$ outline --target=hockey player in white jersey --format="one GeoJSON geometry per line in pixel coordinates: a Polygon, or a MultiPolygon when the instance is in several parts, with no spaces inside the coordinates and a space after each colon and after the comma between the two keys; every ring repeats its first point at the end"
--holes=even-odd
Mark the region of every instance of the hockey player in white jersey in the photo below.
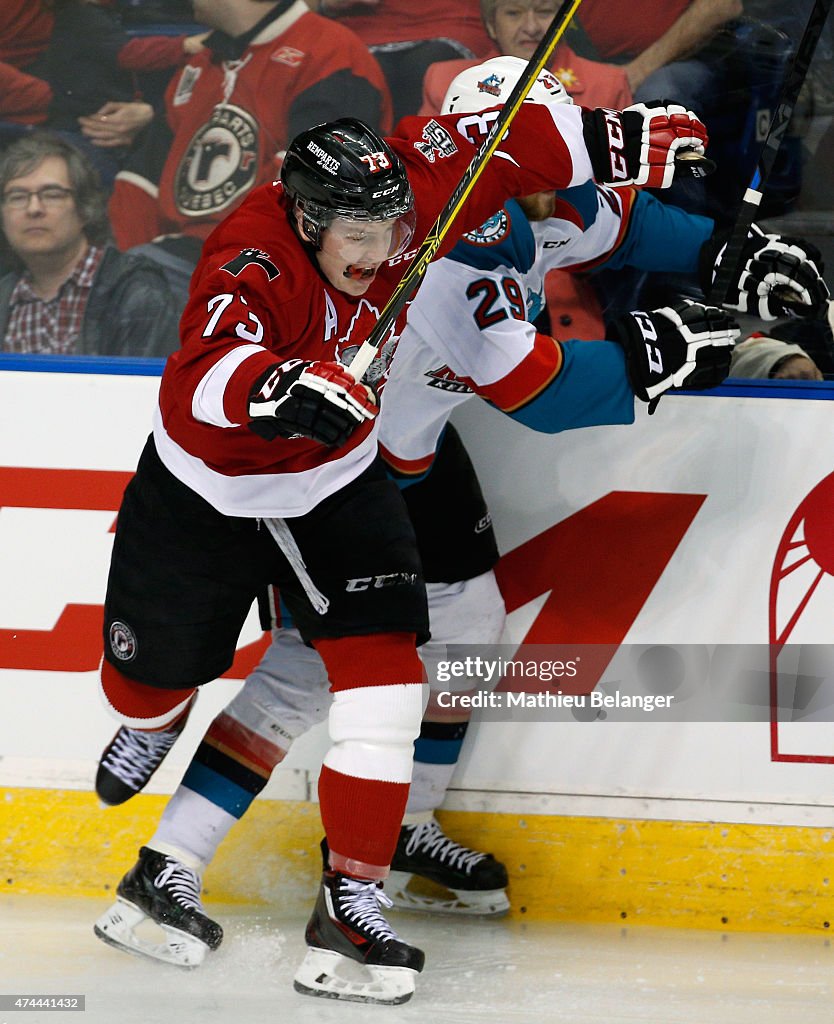
{"type": "MultiPolygon", "coordinates": [[[[424,661],[454,655],[452,646],[498,642],[505,612],[492,569],[498,556],[487,511],[466,452],[447,419],[456,405],[478,395],[531,429],[548,432],[634,420],[634,395],[647,403],[672,387],[712,386],[724,379],[737,329],[730,318],[717,309],[686,303],[647,313],[628,314],[610,327],[610,341],[558,341],[537,331],[531,322],[540,308],[543,276],[552,266],[574,270],[629,265],[697,273],[700,262],[708,279],[721,249],[711,221],[660,204],[646,193],[589,186],[512,201],[428,272],[426,284],[412,306],[409,325],[391,368],[379,439],[391,471],[402,480],[427,578],[432,640],[420,650],[424,661]]],[[[240,818],[297,736],[326,715],[330,697],[322,662],[292,629],[277,628],[273,644],[242,690],[212,724],[138,863],[119,885],[119,902],[98,921],[97,929],[107,940],[131,949],[134,936],[114,922],[126,904],[175,929],[169,944],[139,951],[177,962],[176,931],[197,937],[187,956],[195,964],[222,939],[221,927],[205,916],[199,897],[202,874],[228,830],[240,818]]],[[[399,905],[473,913],[499,913],[507,908],[504,867],[486,855],[461,846],[442,833],[434,817],[449,784],[466,727],[465,715],[450,722],[431,701],[415,749],[415,765],[406,817],[386,889],[399,905]],[[442,883],[446,894],[433,898],[408,887],[412,877],[442,883]]],[[[775,287],[790,289],[809,313],[827,297],[817,254],[800,242],[754,233],[731,307],[769,317],[782,313],[775,287]]],[[[121,741],[104,752],[97,788],[107,802],[118,803],[142,788],[163,757],[130,748],[129,731],[120,730],[121,741]]],[[[518,74],[512,58],[499,58],[458,77],[449,89],[446,110],[463,112],[483,107],[484,86],[507,95],[518,74]]],[[[562,88],[548,75],[543,86],[549,93],[562,88]]]]}

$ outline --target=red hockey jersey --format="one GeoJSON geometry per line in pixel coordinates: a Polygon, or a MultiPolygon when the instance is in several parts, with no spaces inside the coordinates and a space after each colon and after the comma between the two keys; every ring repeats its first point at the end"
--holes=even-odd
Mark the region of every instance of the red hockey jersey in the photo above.
{"type": "Polygon", "coordinates": [[[238,61],[216,61],[207,50],[193,57],[174,78],[166,92],[166,118],[157,118],[143,143],[117,177],[109,211],[117,243],[122,250],[166,235],[187,235],[202,241],[253,187],[275,178],[279,157],[298,130],[351,114],[386,132],[391,126],[390,96],[379,66],[358,38],[343,26],[313,13],[299,0],[261,31],[238,61]]]}
{"type": "MultiPolygon", "coordinates": [[[[290,225],[288,205],[279,182],[257,189],[208,239],[192,281],[191,297],[181,322],[182,348],[168,359],[162,382],[154,436],[161,459],[175,475],[223,513],[236,516],[297,516],[306,512],[362,472],[376,455],[376,424],[360,426],[344,446],[334,449],[303,438],[264,440],[247,429],[249,397],[258,378],[285,359],[335,360],[348,365],[356,348],[365,340],[416,249],[384,264],[363,298],[350,297],[328,283],[290,225]]],[[[499,150],[491,160],[439,254],[445,253],[463,231],[478,227],[509,196],[574,185],[591,178],[590,160],[583,143],[581,109],[556,103],[551,107],[524,104],[499,150]]],[[[472,114],[433,118],[405,118],[390,143],[406,164],[416,200],[418,240],[423,238],[450,196],[476,150],[462,133],[472,126],[472,114]]],[[[381,389],[406,316],[401,314],[366,377],[381,389]]]]}

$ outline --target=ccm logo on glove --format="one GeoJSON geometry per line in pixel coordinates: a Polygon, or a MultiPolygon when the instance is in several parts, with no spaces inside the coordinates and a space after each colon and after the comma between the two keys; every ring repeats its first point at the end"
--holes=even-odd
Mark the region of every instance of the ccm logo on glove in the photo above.
{"type": "Polygon", "coordinates": [[[648,314],[642,311],[636,311],[631,314],[643,336],[647,340],[646,348],[648,367],[650,372],[662,374],[663,370],[663,360],[661,350],[656,346],[648,343],[658,341],[658,334],[654,324],[648,314]]]}
{"type": "Polygon", "coordinates": [[[636,397],[652,406],[660,395],[671,388],[708,389],[719,385],[728,374],[733,346],[739,335],[739,328],[731,316],[718,308],[684,300],[675,305],[650,311],[637,311],[624,314],[608,325],[607,338],[619,343],[625,351],[627,373],[636,397]]]}
{"type": "Polygon", "coordinates": [[[377,398],[373,389],[359,382],[339,363],[326,361],[307,362],[295,359],[277,365],[260,378],[249,395],[249,429],[265,439],[302,437],[330,446],[339,446],[345,443],[356,428],[375,417],[378,412],[377,398]]]}
{"type": "Polygon", "coordinates": [[[625,156],[625,141],[622,124],[619,112],[609,109],[601,108],[607,131],[612,181],[623,181],[629,177],[625,156]]]}
{"type": "Polygon", "coordinates": [[[667,188],[672,184],[675,172],[675,156],[680,151],[687,150],[703,156],[708,139],[706,128],[694,113],[678,104],[656,101],[649,103],[634,104],[621,111],[605,108],[582,111],[584,140],[591,162],[594,178],[601,183],[667,188]]]}

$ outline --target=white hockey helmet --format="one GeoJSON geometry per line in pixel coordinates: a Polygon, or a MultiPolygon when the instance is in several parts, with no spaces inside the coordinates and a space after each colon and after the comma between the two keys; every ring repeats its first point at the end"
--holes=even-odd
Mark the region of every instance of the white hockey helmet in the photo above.
{"type": "MultiPolygon", "coordinates": [[[[527,66],[527,62],[520,58],[509,56],[498,56],[465,70],[455,77],[449,87],[443,101],[441,113],[460,113],[477,111],[505,103],[527,66]]],[[[543,103],[561,102],[570,104],[574,102],[557,77],[544,68],[539,74],[530,89],[524,102],[543,103]]]]}

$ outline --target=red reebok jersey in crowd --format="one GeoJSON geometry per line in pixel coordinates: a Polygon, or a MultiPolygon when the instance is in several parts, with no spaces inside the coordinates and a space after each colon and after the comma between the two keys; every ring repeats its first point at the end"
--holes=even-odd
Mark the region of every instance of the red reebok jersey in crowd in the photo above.
{"type": "Polygon", "coordinates": [[[195,56],[173,79],[167,91],[165,119],[157,118],[142,147],[117,177],[109,212],[117,243],[122,250],[164,235],[185,235],[203,240],[254,186],[270,181],[278,173],[276,160],[296,133],[318,123],[351,114],[384,131],[390,130],[390,97],[379,66],[358,38],[340,24],[312,13],[302,0],[298,0],[261,31],[238,61],[219,61],[207,50],[195,56]]]}
{"type": "MultiPolygon", "coordinates": [[[[287,359],[350,361],[354,351],[367,337],[416,249],[384,264],[363,298],[350,297],[328,283],[290,225],[288,203],[279,183],[258,188],[207,240],[191,285],[191,297],[181,322],[182,348],[169,358],[162,380],[160,406],[154,429],[157,450],[170,471],[224,514],[238,516],[298,516],[363,472],[377,451],[375,423],[359,427],[344,446],[333,449],[304,438],[264,440],[247,429],[249,397],[257,380],[287,359]]],[[[590,162],[583,140],[580,108],[559,104],[551,107],[524,104],[498,153],[491,159],[439,254],[447,252],[463,231],[477,227],[510,196],[579,184],[591,178],[590,162]]],[[[407,166],[418,216],[415,239],[422,241],[476,152],[464,134],[478,114],[427,119],[404,118],[390,144],[407,166]]],[[[366,377],[381,391],[406,315],[398,319],[366,377]]]]}

